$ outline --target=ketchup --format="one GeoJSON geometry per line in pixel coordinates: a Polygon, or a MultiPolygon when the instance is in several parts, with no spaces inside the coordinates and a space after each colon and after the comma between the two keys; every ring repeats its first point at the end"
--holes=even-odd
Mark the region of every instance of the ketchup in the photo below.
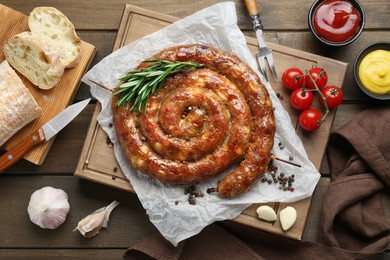
{"type": "Polygon", "coordinates": [[[360,14],[353,4],[345,0],[325,0],[317,7],[314,13],[313,20],[314,28],[318,35],[322,38],[329,41],[334,42],[344,42],[350,39],[355,35],[359,28],[361,18],[360,14]]]}

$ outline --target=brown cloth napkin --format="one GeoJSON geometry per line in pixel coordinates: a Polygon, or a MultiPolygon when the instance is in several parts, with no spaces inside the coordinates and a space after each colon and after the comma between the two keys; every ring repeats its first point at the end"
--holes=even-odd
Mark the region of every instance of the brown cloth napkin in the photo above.
{"type": "Polygon", "coordinates": [[[180,243],[176,248],[167,241],[157,232],[129,248],[124,255],[124,259],[377,259],[390,243],[390,224],[385,215],[380,194],[389,191],[390,183],[390,108],[376,108],[364,111],[342,127],[331,134],[328,148],[328,152],[332,181],[327,192],[323,206],[322,231],[321,243],[314,243],[306,241],[297,241],[257,230],[228,221],[210,225],[199,234],[180,243]]]}
{"type": "Polygon", "coordinates": [[[389,191],[390,183],[390,108],[376,108],[361,112],[356,118],[331,134],[328,150],[328,156],[332,181],[326,195],[323,207],[322,229],[323,233],[323,242],[331,246],[362,252],[373,252],[383,250],[390,242],[390,225],[383,209],[380,191],[385,190],[389,191]]]}

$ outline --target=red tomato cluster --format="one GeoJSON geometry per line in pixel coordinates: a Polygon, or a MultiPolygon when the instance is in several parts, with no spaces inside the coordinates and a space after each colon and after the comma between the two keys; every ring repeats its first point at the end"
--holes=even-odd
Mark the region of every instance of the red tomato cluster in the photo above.
{"type": "Polygon", "coordinates": [[[340,105],[343,99],[343,94],[340,88],[336,86],[326,86],[328,80],[328,76],[325,70],[317,67],[311,69],[305,74],[299,69],[294,67],[286,69],[282,76],[282,83],[287,89],[292,90],[290,97],[290,104],[296,109],[302,111],[299,117],[299,122],[302,128],[308,131],[313,131],[319,128],[323,121],[324,116],[316,109],[310,108],[313,102],[314,98],[313,92],[319,92],[319,98],[320,102],[324,107],[328,106],[328,109],[332,109],[340,105]],[[326,106],[325,105],[324,100],[325,98],[326,106]]]}

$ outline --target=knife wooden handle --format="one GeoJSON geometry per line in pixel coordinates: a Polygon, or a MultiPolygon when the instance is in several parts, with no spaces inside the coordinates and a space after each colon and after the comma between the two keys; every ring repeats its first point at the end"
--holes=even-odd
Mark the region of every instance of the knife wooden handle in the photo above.
{"type": "Polygon", "coordinates": [[[256,0],[244,0],[247,10],[250,16],[252,16],[259,13],[259,10],[257,5],[256,0]]]}
{"type": "Polygon", "coordinates": [[[29,150],[34,146],[45,141],[44,131],[40,128],[28,136],[7,152],[0,157],[0,173],[4,172],[5,170],[9,168],[14,164],[29,150]]]}

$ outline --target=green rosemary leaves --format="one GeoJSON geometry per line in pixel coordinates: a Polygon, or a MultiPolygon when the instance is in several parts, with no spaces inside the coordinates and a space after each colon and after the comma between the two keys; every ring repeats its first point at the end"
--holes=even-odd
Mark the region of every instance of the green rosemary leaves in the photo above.
{"type": "Polygon", "coordinates": [[[159,60],[147,60],[144,62],[149,62],[153,64],[149,67],[138,70],[134,70],[129,72],[123,77],[119,79],[122,83],[117,89],[114,95],[118,95],[120,96],[115,105],[118,106],[127,104],[133,102],[131,109],[135,109],[136,113],[143,111],[146,109],[148,98],[151,94],[159,91],[165,80],[170,75],[182,71],[187,71],[196,68],[202,67],[204,65],[194,62],[181,62],[183,61],[174,62],[159,60]]]}

